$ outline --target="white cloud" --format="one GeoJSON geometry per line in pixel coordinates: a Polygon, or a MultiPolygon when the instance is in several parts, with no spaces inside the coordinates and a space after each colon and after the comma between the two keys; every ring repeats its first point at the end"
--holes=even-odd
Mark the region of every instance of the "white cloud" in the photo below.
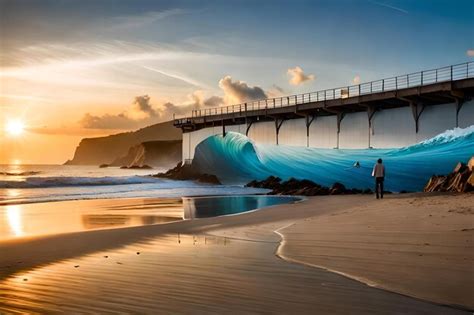
{"type": "Polygon", "coordinates": [[[311,81],[315,79],[315,76],[312,74],[306,75],[301,67],[297,66],[296,67],[288,69],[287,74],[291,77],[289,81],[290,84],[295,85],[299,85],[307,81],[311,81]]]}
{"type": "Polygon", "coordinates": [[[110,24],[109,29],[116,30],[128,29],[133,28],[137,28],[149,25],[163,19],[185,13],[185,11],[180,9],[170,9],[172,10],[156,11],[152,11],[139,15],[120,16],[112,18],[109,22],[110,24]]]}
{"type": "Polygon", "coordinates": [[[232,81],[231,76],[226,76],[219,81],[219,87],[224,91],[225,97],[227,103],[241,103],[247,101],[254,100],[263,99],[267,98],[267,95],[263,89],[257,86],[250,86],[245,82],[240,80],[232,81]]]}

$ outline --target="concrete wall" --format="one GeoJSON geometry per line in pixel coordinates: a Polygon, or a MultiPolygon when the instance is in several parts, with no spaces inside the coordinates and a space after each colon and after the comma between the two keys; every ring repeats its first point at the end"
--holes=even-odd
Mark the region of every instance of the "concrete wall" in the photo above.
{"type": "Polygon", "coordinates": [[[372,119],[372,131],[370,134],[370,146],[377,148],[389,148],[406,146],[416,142],[415,123],[412,113],[411,108],[407,107],[399,108],[379,111],[375,113],[372,119]]]}
{"type": "Polygon", "coordinates": [[[276,138],[275,123],[271,121],[269,122],[259,122],[253,123],[249,131],[248,136],[252,140],[257,143],[266,144],[276,144],[276,138]]]}
{"type": "Polygon", "coordinates": [[[306,120],[303,118],[301,119],[296,119],[288,120],[284,121],[280,128],[279,137],[279,144],[283,145],[298,146],[307,146],[306,120]]]}
{"type": "Polygon", "coordinates": [[[474,125],[474,99],[472,100],[464,103],[459,113],[459,127],[464,128],[474,125]]]}
{"type": "Polygon", "coordinates": [[[359,112],[361,113],[346,114],[341,122],[339,138],[339,148],[357,149],[364,148],[368,148],[369,144],[369,129],[368,116],[366,112],[359,112]]]}
{"type": "Polygon", "coordinates": [[[309,147],[326,148],[335,148],[337,145],[337,120],[336,116],[325,116],[321,117],[317,117],[310,126],[309,131],[309,147]]]}
{"type": "Polygon", "coordinates": [[[456,107],[454,103],[451,104],[437,105],[436,106],[426,107],[420,117],[419,122],[419,130],[416,136],[416,142],[422,141],[433,137],[449,129],[456,127],[456,107]]]}
{"type": "MultiPolygon", "coordinates": [[[[454,103],[426,107],[420,117],[419,122],[419,131],[416,133],[414,120],[411,109],[407,107],[377,111],[372,120],[372,129],[369,133],[368,117],[366,112],[346,114],[341,123],[340,135],[337,134],[337,116],[329,116],[317,117],[309,127],[309,139],[306,135],[306,126],[303,118],[284,121],[279,131],[279,145],[306,146],[321,148],[335,148],[339,144],[339,148],[367,148],[369,145],[374,148],[393,148],[407,146],[432,137],[447,130],[456,127],[456,107],[454,103]]],[[[222,133],[222,127],[211,127],[183,134],[183,160],[194,158],[194,148],[202,141],[210,136],[222,133]]],[[[276,144],[276,137],[275,122],[256,122],[252,124],[248,135],[250,139],[259,144],[276,144]]],[[[465,102],[459,113],[459,127],[463,128],[474,125],[474,100],[465,102]]],[[[226,131],[232,131],[245,134],[247,125],[235,125],[226,127],[226,131]]]]}

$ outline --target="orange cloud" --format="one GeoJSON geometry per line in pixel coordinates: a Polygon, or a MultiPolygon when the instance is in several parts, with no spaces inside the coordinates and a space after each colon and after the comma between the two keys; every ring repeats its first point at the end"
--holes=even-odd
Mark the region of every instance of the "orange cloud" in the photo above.
{"type": "Polygon", "coordinates": [[[291,77],[289,81],[290,84],[295,85],[299,85],[305,82],[314,80],[315,76],[312,74],[306,75],[301,67],[297,66],[293,68],[289,68],[286,73],[291,77]]]}

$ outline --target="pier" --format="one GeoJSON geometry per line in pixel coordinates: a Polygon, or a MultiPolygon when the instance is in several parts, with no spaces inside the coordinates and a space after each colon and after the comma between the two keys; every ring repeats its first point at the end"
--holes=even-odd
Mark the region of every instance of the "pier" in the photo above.
{"type": "Polygon", "coordinates": [[[183,158],[191,159],[195,145],[209,135],[234,131],[247,135],[257,142],[329,148],[397,147],[414,143],[448,129],[456,127],[466,127],[474,124],[474,61],[392,77],[354,85],[306,93],[246,102],[241,104],[212,108],[193,110],[189,117],[178,118],[174,119],[174,126],[183,130],[183,158]],[[375,126],[383,132],[377,134],[375,126]],[[187,141],[185,135],[189,133],[187,141]]]}

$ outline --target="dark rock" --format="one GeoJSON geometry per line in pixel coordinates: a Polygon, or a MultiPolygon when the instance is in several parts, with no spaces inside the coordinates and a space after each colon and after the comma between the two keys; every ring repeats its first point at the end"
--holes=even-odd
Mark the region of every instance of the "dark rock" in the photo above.
{"type": "Polygon", "coordinates": [[[443,175],[433,175],[429,180],[425,186],[424,189],[425,192],[459,192],[457,193],[474,191],[474,184],[473,172],[470,165],[474,163],[474,157],[470,159],[467,165],[461,162],[459,162],[453,170],[453,172],[445,176],[443,175]]]}
{"type": "Polygon", "coordinates": [[[470,171],[474,171],[474,156],[472,157],[470,157],[472,158],[468,161],[467,166],[468,167],[470,171]]]}
{"type": "Polygon", "coordinates": [[[109,167],[109,164],[103,164],[99,165],[99,168],[105,168],[109,167]]]}
{"type": "Polygon", "coordinates": [[[159,173],[151,176],[155,177],[171,179],[176,180],[195,180],[202,183],[221,184],[217,176],[210,174],[202,174],[195,169],[191,164],[183,164],[180,161],[175,167],[171,169],[164,173],[159,173]]]}
{"type": "Polygon", "coordinates": [[[467,167],[465,163],[459,162],[456,166],[453,171],[453,173],[459,173],[463,172],[463,171],[468,168],[467,167]]]}
{"type": "Polygon", "coordinates": [[[215,175],[207,174],[202,174],[196,179],[198,182],[205,183],[220,185],[221,184],[219,180],[215,175]]]}
{"type": "Polygon", "coordinates": [[[286,182],[277,177],[271,176],[266,179],[261,181],[254,180],[248,183],[245,187],[250,187],[270,189],[273,190],[267,194],[272,195],[292,195],[315,196],[334,194],[361,194],[363,191],[359,189],[353,189],[349,190],[345,188],[345,186],[339,183],[336,183],[330,188],[322,186],[310,180],[305,180],[307,179],[300,180],[293,178],[288,179],[286,182]]]}
{"type": "Polygon", "coordinates": [[[336,182],[337,183],[334,183],[330,190],[330,195],[336,195],[345,194],[347,191],[344,185],[340,183],[336,182]]]}

